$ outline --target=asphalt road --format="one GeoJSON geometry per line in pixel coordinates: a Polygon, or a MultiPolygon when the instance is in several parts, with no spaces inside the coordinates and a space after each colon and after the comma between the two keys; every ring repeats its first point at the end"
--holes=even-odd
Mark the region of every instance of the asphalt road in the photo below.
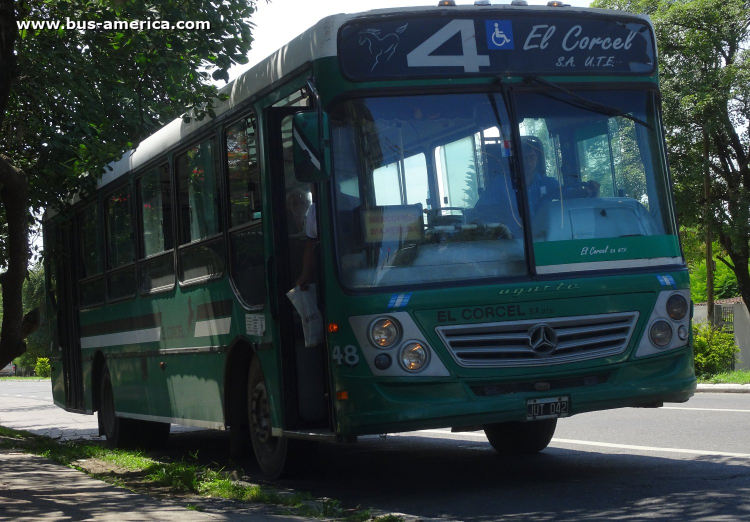
{"type": "MultiPolygon", "coordinates": [[[[455,434],[442,430],[363,438],[351,445],[321,445],[317,453],[308,458],[301,476],[295,480],[279,481],[279,485],[341,500],[347,506],[363,505],[378,511],[403,513],[425,519],[478,521],[499,520],[591,520],[614,519],[639,520],[750,520],[750,394],[698,394],[687,403],[658,409],[628,409],[591,413],[560,420],[551,446],[539,455],[522,458],[498,457],[481,432],[455,434]]],[[[95,435],[95,417],[68,414],[52,406],[48,383],[13,383],[0,381],[0,425],[72,438],[95,435]]],[[[239,466],[254,479],[263,479],[253,462],[232,463],[229,459],[227,433],[183,430],[172,435],[170,452],[174,457],[197,449],[202,459],[211,460],[228,467],[239,466]]]]}

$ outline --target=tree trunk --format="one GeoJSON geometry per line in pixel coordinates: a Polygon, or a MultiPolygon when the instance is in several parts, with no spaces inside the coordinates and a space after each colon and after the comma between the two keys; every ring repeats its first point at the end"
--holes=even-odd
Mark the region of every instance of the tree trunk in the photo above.
{"type": "Polygon", "coordinates": [[[0,284],[2,288],[3,310],[2,330],[0,332],[0,366],[4,366],[26,351],[24,337],[30,333],[23,325],[24,320],[22,299],[23,283],[27,275],[27,265],[29,256],[28,239],[28,224],[29,220],[27,186],[27,180],[24,173],[13,166],[5,156],[0,155],[0,201],[5,208],[8,230],[7,243],[7,270],[0,275],[0,284]]]}
{"type": "Polygon", "coordinates": [[[713,215],[711,197],[711,182],[709,162],[709,137],[705,126],[703,129],[703,163],[705,179],[704,184],[706,203],[706,268],[707,280],[706,284],[707,296],[707,320],[709,325],[713,327],[717,324],[714,315],[714,265],[712,247],[713,240],[712,235],[712,227],[713,215]]]}
{"type": "Polygon", "coordinates": [[[16,58],[14,52],[14,47],[17,36],[17,32],[14,0],[0,0],[0,71],[3,71],[0,75],[0,126],[2,126],[8,104],[11,87],[12,83],[16,76],[16,58]]]}

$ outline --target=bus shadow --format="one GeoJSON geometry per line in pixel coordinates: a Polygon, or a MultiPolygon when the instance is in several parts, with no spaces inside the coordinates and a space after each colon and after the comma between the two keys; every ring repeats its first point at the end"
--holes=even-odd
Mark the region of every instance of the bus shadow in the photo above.
{"type": "Polygon", "coordinates": [[[402,513],[424,519],[475,521],[508,520],[648,520],[750,519],[750,459],[730,457],[641,455],[593,450],[570,449],[553,444],[540,454],[523,457],[504,457],[497,454],[486,441],[427,438],[407,435],[381,437],[364,437],[356,444],[320,444],[315,452],[306,455],[296,478],[272,481],[263,476],[252,458],[234,462],[228,457],[228,437],[226,433],[203,431],[172,434],[169,452],[172,458],[188,458],[198,448],[200,462],[220,464],[227,470],[237,470],[253,482],[310,493],[318,498],[327,497],[341,501],[344,507],[363,506],[377,512],[402,513]]]}
{"type": "Polygon", "coordinates": [[[358,447],[325,446],[312,458],[301,480],[288,481],[294,488],[312,490],[313,494],[330,496],[352,505],[360,504],[384,511],[406,513],[417,517],[480,521],[506,519],[533,520],[567,520],[640,519],[695,520],[713,517],[750,518],[750,460],[730,457],[669,457],[574,450],[554,446],[537,455],[522,457],[502,457],[484,441],[440,440],[401,436],[362,441],[358,447]]]}

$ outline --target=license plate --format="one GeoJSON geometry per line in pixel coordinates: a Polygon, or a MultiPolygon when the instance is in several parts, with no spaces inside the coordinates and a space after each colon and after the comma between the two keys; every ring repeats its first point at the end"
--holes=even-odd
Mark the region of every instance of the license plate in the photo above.
{"type": "Polygon", "coordinates": [[[554,418],[565,417],[569,415],[569,397],[566,396],[562,397],[558,397],[538,399],[532,399],[527,401],[527,420],[537,420],[549,418],[554,418]]]}

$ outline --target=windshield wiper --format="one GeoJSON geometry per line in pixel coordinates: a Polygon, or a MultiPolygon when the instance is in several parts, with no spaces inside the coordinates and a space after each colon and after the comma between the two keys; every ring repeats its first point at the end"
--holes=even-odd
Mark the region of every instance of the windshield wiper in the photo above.
{"type": "Polygon", "coordinates": [[[555,97],[555,99],[574,106],[610,116],[617,116],[625,118],[642,125],[651,130],[655,130],[653,126],[647,122],[637,117],[626,113],[618,108],[590,100],[578,95],[556,83],[550,82],[534,75],[524,77],[524,81],[528,83],[532,82],[547,86],[564,93],[573,98],[573,101],[555,97]]]}

